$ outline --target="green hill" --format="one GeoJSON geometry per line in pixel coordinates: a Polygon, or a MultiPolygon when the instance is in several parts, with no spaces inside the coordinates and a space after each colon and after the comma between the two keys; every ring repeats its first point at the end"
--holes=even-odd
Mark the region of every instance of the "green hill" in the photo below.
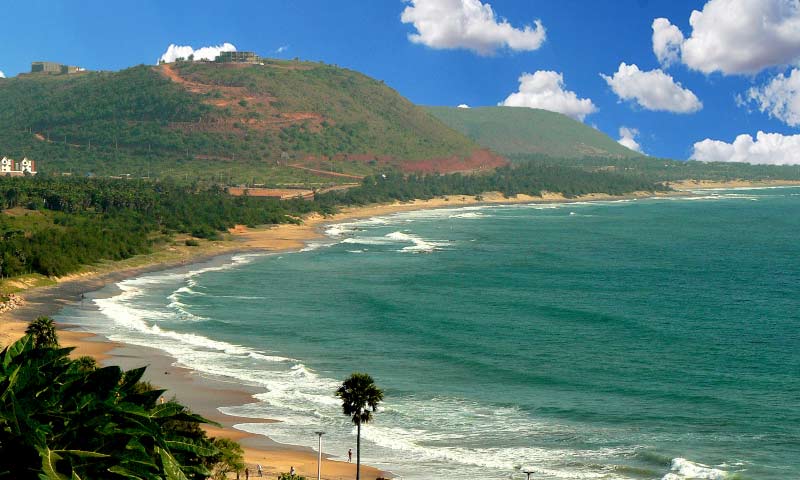
{"type": "Polygon", "coordinates": [[[293,169],[290,165],[302,163],[315,169],[323,158],[334,157],[324,168],[358,175],[371,172],[374,165],[470,155],[479,147],[382,83],[354,71],[320,63],[293,61],[267,61],[261,65],[224,64],[183,62],[155,67],[139,66],[116,72],[92,72],[70,75],[35,74],[0,80],[0,155],[35,158],[41,171],[106,174],[163,175],[211,178],[227,174],[240,181],[254,179],[273,183],[314,180],[314,171],[293,169]]]}
{"type": "Polygon", "coordinates": [[[470,108],[428,107],[428,111],[454,129],[464,134],[481,145],[503,155],[538,154],[558,158],[606,157],[627,158],[641,156],[641,154],[628,149],[601,132],[593,128],[564,115],[544,110],[519,107],[490,107],[470,108]]]}

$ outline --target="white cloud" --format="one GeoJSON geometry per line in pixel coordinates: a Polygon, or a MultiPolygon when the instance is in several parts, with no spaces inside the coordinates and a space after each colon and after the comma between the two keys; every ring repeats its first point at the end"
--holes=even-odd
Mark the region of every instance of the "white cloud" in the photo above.
{"type": "Polygon", "coordinates": [[[665,67],[678,62],[680,58],[680,52],[684,39],[682,32],[675,26],[670,23],[668,19],[664,18],[656,18],[652,24],[652,28],[653,32],[652,39],[653,50],[660,64],[665,67]]]}
{"type": "Polygon", "coordinates": [[[227,42],[220,45],[203,47],[195,50],[192,46],[182,46],[170,44],[164,54],[159,58],[159,62],[171,63],[180,58],[188,59],[190,55],[194,55],[194,60],[214,60],[221,52],[230,51],[236,51],[236,47],[232,44],[227,42]]]}
{"type": "Polygon", "coordinates": [[[275,50],[276,55],[277,54],[280,54],[288,50],[290,46],[288,45],[283,45],[279,47],[275,50]]]}
{"type": "Polygon", "coordinates": [[[766,133],[758,131],[755,142],[749,134],[744,134],[737,136],[733,143],[727,143],[722,141],[707,139],[694,144],[694,149],[691,159],[707,162],[742,162],[754,164],[793,165],[800,165],[800,135],[790,135],[786,136],[778,133],[766,133]]]}
{"type": "Polygon", "coordinates": [[[600,74],[621,100],[635,100],[639,105],[648,110],[678,113],[691,113],[702,109],[702,104],[693,92],[683,87],[670,76],[659,69],[647,71],[642,71],[634,64],[628,65],[623,62],[612,76],[600,74]]]}
{"type": "Polygon", "coordinates": [[[497,17],[490,4],[484,4],[479,0],[407,0],[410,4],[402,11],[401,22],[413,24],[418,33],[409,34],[410,41],[436,49],[454,49],[461,48],[471,50],[481,55],[491,55],[498,49],[505,47],[517,51],[529,51],[538,49],[546,38],[545,28],[539,20],[535,20],[534,25],[526,25],[522,28],[515,28],[506,19],[497,17]]]}
{"type": "Polygon", "coordinates": [[[465,104],[460,104],[456,107],[462,109],[467,109],[472,108],[469,105],[465,104]]]}
{"type": "Polygon", "coordinates": [[[6,77],[3,71],[0,71],[0,78],[6,78],[6,77]]]}
{"type": "MultiPolygon", "coordinates": [[[[680,46],[682,61],[690,68],[707,74],[718,71],[724,74],[745,74],[756,73],[771,66],[792,64],[800,60],[800,0],[710,0],[704,6],[702,11],[693,10],[689,20],[693,32],[680,46]]],[[[677,38],[672,26],[667,22],[659,24],[659,31],[663,33],[669,29],[671,39],[677,38]]],[[[654,51],[659,55],[655,44],[656,22],[654,22],[654,51]]]]}
{"type": "Polygon", "coordinates": [[[743,104],[749,102],[755,103],[761,112],[766,112],[772,117],[776,118],[793,127],[800,126],[800,69],[793,69],[787,77],[782,74],[778,75],[765,85],[761,87],[754,87],[749,89],[745,100],[737,96],[737,103],[743,104]]]}
{"type": "Polygon", "coordinates": [[[519,91],[509,95],[500,105],[504,106],[538,108],[564,114],[581,121],[589,114],[596,112],[597,108],[590,99],[579,99],[575,93],[564,89],[563,74],[552,71],[537,71],[533,74],[523,73],[519,78],[519,91]]]}
{"type": "Polygon", "coordinates": [[[617,142],[630,149],[638,152],[643,153],[640,145],[635,139],[639,134],[638,129],[625,127],[624,126],[619,129],[620,138],[617,142]]]}

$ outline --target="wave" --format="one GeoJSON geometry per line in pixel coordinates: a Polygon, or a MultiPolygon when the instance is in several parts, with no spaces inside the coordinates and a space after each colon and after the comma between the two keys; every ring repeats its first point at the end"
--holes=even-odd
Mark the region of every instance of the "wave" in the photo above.
{"type": "Polygon", "coordinates": [[[446,242],[441,242],[426,240],[416,235],[397,231],[385,235],[385,237],[396,241],[413,243],[413,245],[402,248],[400,251],[404,252],[419,253],[429,253],[449,244],[446,242]]]}
{"type": "Polygon", "coordinates": [[[489,216],[481,212],[466,212],[464,213],[454,214],[449,216],[449,218],[468,219],[479,219],[489,216]]]}
{"type": "Polygon", "coordinates": [[[729,473],[722,470],[698,463],[692,462],[684,458],[679,458],[672,459],[671,468],[671,472],[665,475],[661,480],[682,480],[686,479],[701,480],[723,480],[729,477],[729,473]]]}

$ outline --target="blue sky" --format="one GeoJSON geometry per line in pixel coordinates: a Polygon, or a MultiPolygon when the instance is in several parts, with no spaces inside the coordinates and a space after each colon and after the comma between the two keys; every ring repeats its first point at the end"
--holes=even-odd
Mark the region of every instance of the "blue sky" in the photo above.
{"type": "MultiPolygon", "coordinates": [[[[519,32],[539,19],[547,34],[537,48],[513,46],[501,39],[485,47],[492,51],[477,51],[469,33],[449,32],[436,16],[424,19],[423,7],[457,10],[466,4],[488,8],[477,0],[416,0],[413,4],[399,0],[317,1],[164,2],[160,1],[113,2],[88,0],[73,2],[31,1],[4,4],[3,41],[0,47],[0,69],[9,77],[28,70],[31,60],[49,60],[78,65],[90,69],[116,70],[143,63],[154,63],[170,44],[189,45],[196,48],[230,42],[240,50],[253,50],[265,56],[319,60],[354,69],[382,80],[414,102],[427,105],[497,105],[520,88],[520,75],[540,71],[561,73],[560,89],[591,101],[593,113],[584,114],[583,121],[618,139],[620,126],[639,131],[635,139],[647,154],[682,159],[694,155],[695,143],[707,139],[722,141],[703,150],[710,155],[752,154],[730,144],[739,134],[775,133],[782,154],[800,153],[791,142],[800,122],[800,95],[789,80],[800,57],[800,38],[769,38],[771,31],[755,31],[729,39],[723,20],[710,17],[732,9],[739,16],[763,16],[763,11],[748,12],[742,0],[687,1],[621,0],[595,2],[582,0],[538,1],[496,0],[489,2],[495,21],[519,32]],[[752,51],[752,61],[746,65],[733,64],[731,59],[714,57],[699,40],[682,44],[682,57],[665,66],[654,53],[652,20],[666,17],[688,40],[694,30],[689,21],[692,10],[708,12],[705,33],[710,29],[736,51],[752,51]],[[644,71],[660,70],[659,81],[671,75],[673,92],[690,91],[682,114],[664,110],[672,107],[645,106],[658,83],[643,79],[645,85],[618,84],[622,97],[600,74],[613,77],[622,62],[644,71]],[[427,21],[432,37],[441,26],[450,48],[441,48],[442,38],[412,43],[408,35],[421,33],[420,24],[400,19],[406,8],[415,9],[418,22],[427,21]],[[777,79],[778,93],[765,87],[777,79]]],[[[797,0],[762,0],[762,8],[779,8],[777,22],[794,19],[797,0]]]]}

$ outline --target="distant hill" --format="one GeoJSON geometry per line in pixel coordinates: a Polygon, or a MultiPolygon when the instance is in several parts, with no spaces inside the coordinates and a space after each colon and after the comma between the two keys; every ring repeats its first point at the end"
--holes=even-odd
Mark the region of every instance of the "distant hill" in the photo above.
{"type": "Polygon", "coordinates": [[[209,178],[229,177],[231,181],[259,181],[263,183],[311,183],[321,181],[341,182],[388,167],[437,171],[441,163],[445,171],[491,168],[506,161],[481,149],[476,144],[382,83],[352,70],[313,62],[267,60],[262,65],[185,62],[156,66],[139,66],[116,72],[89,72],[70,75],[28,75],[0,81],[0,155],[35,158],[41,171],[106,174],[163,175],[209,178]],[[345,177],[325,176],[325,171],[344,173],[345,177]]]}
{"type": "Polygon", "coordinates": [[[544,110],[519,107],[488,107],[470,108],[428,107],[428,111],[454,129],[464,134],[479,144],[503,155],[538,154],[558,158],[602,157],[619,158],[641,157],[641,154],[625,147],[603,133],[593,128],[564,115],[544,110]]]}

